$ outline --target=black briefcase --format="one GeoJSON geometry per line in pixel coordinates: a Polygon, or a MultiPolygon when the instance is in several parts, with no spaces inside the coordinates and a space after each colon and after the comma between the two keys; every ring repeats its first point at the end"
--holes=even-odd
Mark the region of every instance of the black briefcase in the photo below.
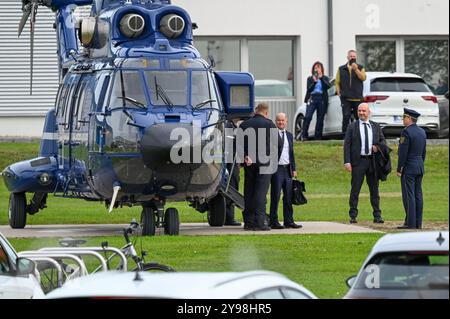
{"type": "Polygon", "coordinates": [[[304,192],[306,192],[305,183],[296,179],[293,179],[292,184],[292,204],[295,205],[303,205],[307,204],[307,200],[305,196],[304,197],[304,192]]]}

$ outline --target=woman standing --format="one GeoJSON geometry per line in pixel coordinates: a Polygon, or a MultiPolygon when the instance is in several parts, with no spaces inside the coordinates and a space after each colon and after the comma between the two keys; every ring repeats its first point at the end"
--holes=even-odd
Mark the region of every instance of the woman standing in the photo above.
{"type": "Polygon", "coordinates": [[[305,103],[307,103],[307,107],[302,136],[302,140],[307,140],[309,137],[308,133],[311,121],[315,112],[317,111],[317,119],[315,131],[315,140],[321,140],[323,131],[324,119],[328,106],[328,90],[331,86],[329,78],[324,75],[324,65],[320,62],[315,62],[312,68],[311,75],[307,81],[307,92],[305,98],[305,103]]]}

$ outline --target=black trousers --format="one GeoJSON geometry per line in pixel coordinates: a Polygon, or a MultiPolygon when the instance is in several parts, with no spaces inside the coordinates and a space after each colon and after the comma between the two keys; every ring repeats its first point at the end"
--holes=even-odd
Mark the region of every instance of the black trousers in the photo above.
{"type": "Polygon", "coordinates": [[[374,218],[381,218],[380,202],[379,189],[379,181],[375,173],[373,161],[371,158],[361,158],[359,165],[352,168],[352,175],[350,200],[349,201],[350,209],[349,214],[351,218],[357,218],[358,214],[358,208],[359,196],[361,188],[365,177],[367,183],[369,187],[370,195],[370,199],[371,205],[373,209],[373,214],[374,218]]]}
{"type": "Polygon", "coordinates": [[[292,198],[292,179],[290,170],[290,166],[279,166],[277,172],[272,176],[271,185],[271,194],[270,217],[270,223],[278,223],[278,205],[281,195],[281,190],[283,190],[283,219],[285,225],[290,225],[294,223],[293,213],[292,198]]]}
{"type": "Polygon", "coordinates": [[[260,167],[256,165],[252,165],[249,167],[245,167],[244,197],[245,201],[245,210],[243,215],[245,226],[253,228],[256,227],[262,227],[267,223],[266,216],[267,195],[269,188],[272,175],[260,174],[260,167]]]}
{"type": "Polygon", "coordinates": [[[359,101],[349,101],[345,99],[341,99],[342,107],[343,122],[342,123],[342,134],[346,134],[347,129],[351,119],[352,113],[353,115],[355,120],[358,119],[358,109],[359,105],[363,102],[363,100],[359,101]]]}
{"type": "Polygon", "coordinates": [[[418,229],[422,229],[423,215],[423,205],[424,207],[423,198],[422,185],[423,175],[403,175],[401,180],[402,190],[403,203],[406,214],[406,224],[409,228],[418,229]]]}
{"type": "MultiPolygon", "coordinates": [[[[240,174],[239,165],[235,164],[233,170],[233,164],[227,164],[227,169],[230,175],[231,175],[230,182],[230,187],[231,187],[238,191],[239,189],[240,178],[240,174]]],[[[227,198],[226,205],[226,223],[234,222],[235,218],[235,207],[232,201],[228,199],[227,198]]]]}

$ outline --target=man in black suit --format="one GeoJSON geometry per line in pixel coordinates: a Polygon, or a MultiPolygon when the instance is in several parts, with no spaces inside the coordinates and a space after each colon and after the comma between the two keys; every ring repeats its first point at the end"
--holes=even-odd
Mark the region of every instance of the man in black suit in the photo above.
{"type": "Polygon", "coordinates": [[[358,108],[358,114],[359,120],[353,123],[348,127],[345,138],[344,147],[344,157],[345,169],[352,174],[351,191],[349,203],[350,207],[349,216],[350,214],[350,223],[354,224],[357,223],[359,194],[365,177],[370,191],[370,199],[373,210],[374,223],[382,224],[384,222],[381,216],[379,190],[379,180],[376,175],[375,164],[373,156],[378,150],[377,145],[385,144],[385,137],[379,125],[373,121],[369,121],[370,113],[369,104],[363,103],[358,108]]]}
{"type": "Polygon", "coordinates": [[[245,174],[244,193],[245,205],[245,209],[243,213],[245,230],[266,231],[271,230],[266,219],[266,212],[267,194],[269,189],[271,178],[274,171],[266,170],[272,163],[273,156],[276,162],[278,140],[276,135],[277,131],[275,124],[268,118],[269,114],[269,106],[264,103],[258,105],[255,116],[241,124],[240,128],[245,134],[250,133],[244,138],[245,174]],[[249,141],[251,136],[255,137],[254,141],[249,141]]]}
{"type": "Polygon", "coordinates": [[[303,226],[295,224],[293,216],[292,195],[292,178],[297,176],[294,154],[294,139],[292,134],[286,130],[287,124],[287,116],[283,113],[279,113],[276,118],[276,125],[279,131],[278,154],[278,159],[279,159],[277,172],[272,176],[271,185],[270,227],[274,229],[294,228],[295,229],[301,228],[303,226]],[[283,190],[283,216],[284,226],[281,225],[278,220],[278,205],[281,194],[281,190],[283,190]]]}

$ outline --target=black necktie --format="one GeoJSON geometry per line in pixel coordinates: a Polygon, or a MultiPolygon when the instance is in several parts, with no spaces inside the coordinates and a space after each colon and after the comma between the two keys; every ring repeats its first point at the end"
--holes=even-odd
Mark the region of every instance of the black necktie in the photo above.
{"type": "Polygon", "coordinates": [[[369,155],[369,139],[368,134],[369,136],[368,128],[369,124],[367,123],[362,123],[364,124],[365,134],[365,154],[368,155],[369,155]]]}
{"type": "Polygon", "coordinates": [[[281,138],[282,142],[281,146],[282,144],[282,147],[284,147],[285,139],[285,131],[283,131],[282,134],[281,138]]]}

